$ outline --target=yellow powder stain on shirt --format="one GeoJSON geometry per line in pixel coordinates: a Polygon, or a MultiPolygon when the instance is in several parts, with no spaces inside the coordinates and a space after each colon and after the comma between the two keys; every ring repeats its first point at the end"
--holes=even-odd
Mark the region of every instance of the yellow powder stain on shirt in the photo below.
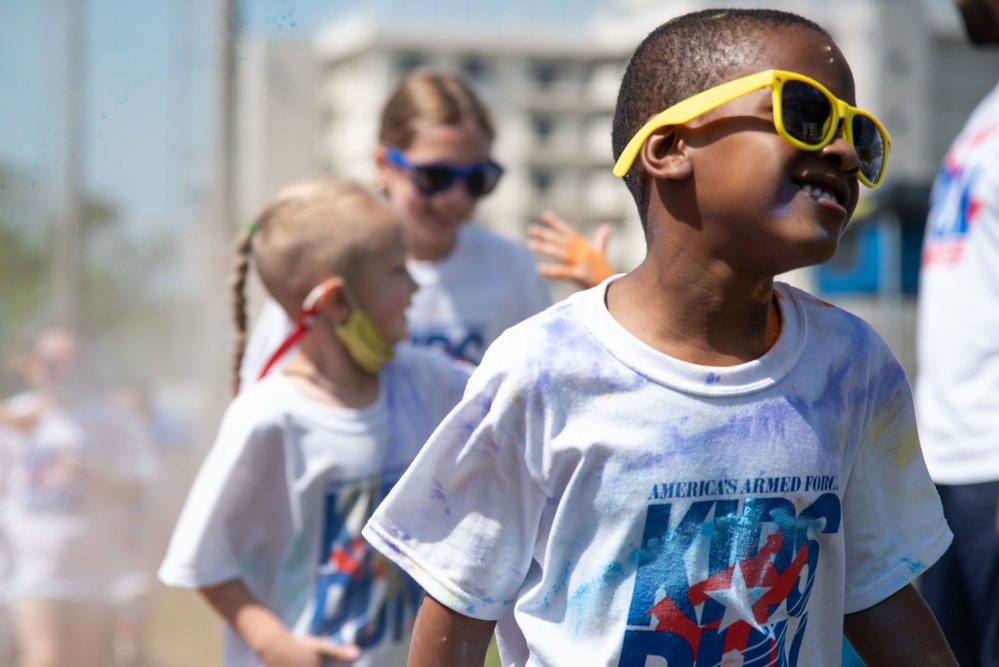
{"type": "MultiPolygon", "coordinates": [[[[893,443],[895,465],[900,467],[909,463],[915,458],[921,455],[920,452],[918,435],[915,429],[911,428],[904,432],[899,432],[893,443]]],[[[879,442],[890,425],[890,415],[879,414],[871,429],[872,441],[879,442]]]]}
{"type": "Polygon", "coordinates": [[[895,456],[895,465],[902,466],[907,464],[920,455],[919,439],[916,433],[913,432],[904,439],[899,441],[896,447],[895,456]]]}

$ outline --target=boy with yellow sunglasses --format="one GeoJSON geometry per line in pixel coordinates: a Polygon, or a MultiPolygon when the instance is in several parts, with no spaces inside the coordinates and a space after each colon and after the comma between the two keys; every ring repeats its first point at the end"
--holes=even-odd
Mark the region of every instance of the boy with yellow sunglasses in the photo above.
{"type": "Polygon", "coordinates": [[[921,457],[910,392],[903,370],[880,338],[863,321],[773,278],[780,273],[829,260],[855,207],[860,185],[880,185],[891,140],[879,120],[855,106],[852,73],[825,30],[800,16],[772,10],[727,9],[692,13],[663,24],[639,46],[622,81],[612,135],[617,166],[636,201],[646,232],[648,254],[639,268],[572,297],[508,331],[489,349],[460,402],[365,528],[367,540],[402,566],[428,593],[418,616],[409,665],[479,665],[494,628],[504,665],[788,665],[839,666],[844,630],[868,665],[956,665],[940,629],[910,582],[946,549],[951,536],[921,457]]]}

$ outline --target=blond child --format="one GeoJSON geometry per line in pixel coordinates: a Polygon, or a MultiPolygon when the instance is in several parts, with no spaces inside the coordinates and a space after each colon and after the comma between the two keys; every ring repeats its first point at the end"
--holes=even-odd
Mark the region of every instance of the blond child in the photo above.
{"type": "Polygon", "coordinates": [[[196,589],[227,622],[223,663],[228,667],[318,666],[332,659],[377,666],[404,665],[414,616],[422,592],[406,574],[368,547],[359,532],[364,522],[405,469],[436,424],[460,398],[468,374],[442,356],[419,350],[393,348],[407,333],[405,313],[416,287],[405,266],[406,251],[403,230],[394,211],[366,187],[344,180],[317,180],[293,184],[275,193],[242,237],[234,284],[238,305],[250,257],[266,290],[296,325],[286,342],[298,345],[288,363],[241,393],[227,409],[216,440],[193,485],[160,570],[161,580],[171,585],[196,589]]]}

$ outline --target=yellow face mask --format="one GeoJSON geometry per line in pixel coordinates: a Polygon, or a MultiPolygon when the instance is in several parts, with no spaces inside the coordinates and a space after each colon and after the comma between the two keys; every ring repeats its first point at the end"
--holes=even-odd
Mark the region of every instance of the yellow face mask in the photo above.
{"type": "MultiPolygon", "coordinates": [[[[365,372],[374,375],[395,355],[395,350],[384,338],[367,315],[360,310],[355,301],[348,293],[347,298],[353,310],[347,321],[341,325],[333,325],[334,333],[343,345],[351,359],[365,372]]],[[[295,328],[272,355],[262,369],[258,379],[262,379],[274,365],[281,358],[311,329],[318,312],[318,301],[329,288],[325,283],[315,287],[304,300],[298,322],[295,328]]]]}
{"type": "Polygon", "coordinates": [[[363,370],[372,375],[376,375],[384,365],[394,357],[396,351],[384,338],[367,315],[354,305],[351,315],[345,323],[334,327],[334,333],[343,345],[351,359],[363,370]]]}

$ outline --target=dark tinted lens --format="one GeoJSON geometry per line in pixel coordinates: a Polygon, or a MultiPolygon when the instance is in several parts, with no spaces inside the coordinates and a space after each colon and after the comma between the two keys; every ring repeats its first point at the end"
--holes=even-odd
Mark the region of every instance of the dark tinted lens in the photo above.
{"type": "Polygon", "coordinates": [[[785,130],[793,137],[806,144],[813,145],[820,144],[828,132],[832,111],[830,102],[822,91],[807,83],[793,80],[784,82],[782,90],[782,117],[785,130]]]}
{"type": "Polygon", "coordinates": [[[884,139],[877,125],[869,118],[859,115],[854,115],[852,123],[852,130],[855,149],[860,160],[862,173],[870,182],[875,182],[882,171],[884,160],[884,139]]]}
{"type": "Polygon", "coordinates": [[[455,175],[451,169],[445,167],[433,166],[419,166],[412,168],[413,180],[418,189],[425,194],[434,194],[449,188],[454,179],[455,175]]]}
{"type": "Polygon", "coordinates": [[[476,197],[486,195],[492,192],[498,184],[503,170],[492,164],[483,165],[482,170],[478,170],[469,174],[466,181],[469,192],[476,197]]]}

